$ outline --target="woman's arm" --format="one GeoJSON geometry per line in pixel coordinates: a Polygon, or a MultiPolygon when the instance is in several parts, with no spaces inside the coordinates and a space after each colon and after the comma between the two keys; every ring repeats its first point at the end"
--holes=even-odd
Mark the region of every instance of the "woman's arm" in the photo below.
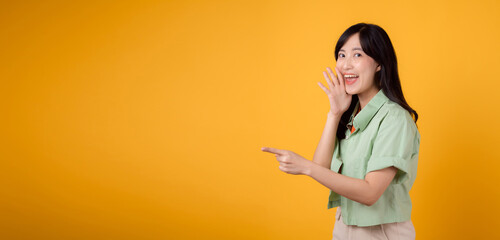
{"type": "Polygon", "coordinates": [[[313,157],[313,162],[314,162],[326,168],[330,168],[336,139],[336,133],[342,115],[350,106],[352,99],[352,95],[347,94],[345,90],[344,79],[337,67],[335,68],[338,76],[338,78],[328,66],[327,72],[322,72],[327,82],[330,89],[326,88],[322,83],[318,82],[319,85],[327,95],[330,103],[330,110],[328,114],[327,121],[322,135],[313,157]]]}
{"type": "Polygon", "coordinates": [[[322,166],[313,163],[310,166],[309,170],[306,174],[333,191],[347,198],[371,207],[380,197],[386,189],[394,177],[397,172],[397,168],[393,167],[390,167],[370,172],[366,175],[364,180],[350,177],[342,175],[322,166]]]}
{"type": "Polygon", "coordinates": [[[261,147],[262,151],[275,154],[276,158],[280,165],[279,168],[283,172],[291,174],[303,174],[311,177],[326,187],[339,194],[354,201],[370,206],[374,204],[380,197],[393,179],[398,169],[393,166],[371,171],[366,175],[364,180],[339,174],[312,161],[308,160],[292,151],[267,147],[261,147]]]}
{"type": "Polygon", "coordinates": [[[336,136],[337,129],[340,121],[340,116],[336,116],[328,112],[327,120],[320,140],[314,154],[313,158],[313,162],[319,165],[329,169],[331,164],[332,159],[335,145],[335,141],[337,141],[336,136]]]}

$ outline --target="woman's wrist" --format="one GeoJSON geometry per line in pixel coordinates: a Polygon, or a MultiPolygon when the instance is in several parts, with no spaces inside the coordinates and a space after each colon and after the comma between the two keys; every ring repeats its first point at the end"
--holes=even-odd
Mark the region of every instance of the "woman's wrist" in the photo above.
{"type": "Polygon", "coordinates": [[[327,115],[327,118],[335,119],[338,120],[336,119],[340,120],[341,116],[342,116],[342,114],[338,115],[339,114],[333,114],[330,110],[327,115]]]}
{"type": "Polygon", "coordinates": [[[305,170],[305,172],[303,174],[307,176],[312,176],[313,168],[316,167],[314,166],[318,164],[314,163],[316,162],[310,161],[310,163],[305,170]]]}

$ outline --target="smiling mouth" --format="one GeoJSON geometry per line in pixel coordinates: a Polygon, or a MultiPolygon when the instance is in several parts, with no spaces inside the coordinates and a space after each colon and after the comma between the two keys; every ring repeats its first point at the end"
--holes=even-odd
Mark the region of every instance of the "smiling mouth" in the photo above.
{"type": "Polygon", "coordinates": [[[348,74],[343,76],[345,77],[343,78],[354,78],[358,77],[358,75],[354,75],[348,74]]]}
{"type": "Polygon", "coordinates": [[[351,85],[355,83],[358,79],[359,75],[353,74],[345,74],[344,76],[345,82],[347,85],[351,85]]]}

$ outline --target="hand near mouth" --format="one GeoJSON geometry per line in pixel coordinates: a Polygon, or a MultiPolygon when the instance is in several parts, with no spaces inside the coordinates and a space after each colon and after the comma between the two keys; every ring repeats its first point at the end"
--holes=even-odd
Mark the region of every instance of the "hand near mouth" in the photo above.
{"type": "Polygon", "coordinates": [[[348,94],[345,89],[345,84],[344,77],[338,72],[341,72],[335,67],[337,75],[336,77],[331,68],[327,67],[327,72],[323,71],[323,74],[327,82],[330,89],[326,88],[321,82],[318,82],[319,85],[327,95],[329,99],[331,108],[330,113],[335,116],[340,118],[345,111],[349,108],[352,99],[352,95],[348,94]]]}

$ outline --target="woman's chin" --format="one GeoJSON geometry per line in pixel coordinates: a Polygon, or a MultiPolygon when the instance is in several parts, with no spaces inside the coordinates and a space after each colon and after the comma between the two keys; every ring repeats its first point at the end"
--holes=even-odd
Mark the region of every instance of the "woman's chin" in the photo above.
{"type": "Polygon", "coordinates": [[[354,95],[358,93],[357,92],[355,89],[350,89],[346,88],[346,93],[350,95],[354,95]]]}

